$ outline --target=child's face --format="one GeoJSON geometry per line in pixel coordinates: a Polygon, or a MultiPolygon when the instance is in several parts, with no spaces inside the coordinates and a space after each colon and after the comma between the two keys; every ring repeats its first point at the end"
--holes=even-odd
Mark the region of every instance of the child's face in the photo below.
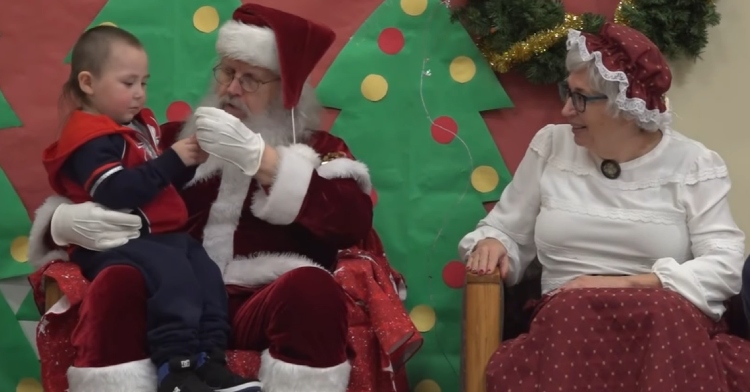
{"type": "Polygon", "coordinates": [[[144,50],[121,42],[116,42],[111,46],[109,56],[99,76],[91,78],[89,100],[91,108],[100,114],[106,115],[121,124],[129,123],[138,112],[143,108],[146,98],[146,83],[148,79],[148,59],[144,50]]]}

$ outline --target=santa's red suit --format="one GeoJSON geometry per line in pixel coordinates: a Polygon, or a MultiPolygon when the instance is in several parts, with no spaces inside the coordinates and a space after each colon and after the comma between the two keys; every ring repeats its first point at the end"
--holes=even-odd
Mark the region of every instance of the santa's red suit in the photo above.
{"type": "MultiPolygon", "coordinates": [[[[233,335],[228,356],[232,369],[244,375],[257,373],[267,392],[315,391],[389,391],[399,389],[399,378],[393,376],[421,345],[421,339],[402,307],[403,281],[388,265],[372,226],[371,182],[366,165],[355,160],[343,140],[324,132],[314,132],[306,142],[276,147],[279,157],[277,174],[271,187],[262,187],[236,167],[213,156],[198,168],[195,179],[181,192],[189,211],[188,231],[201,240],[210,256],[221,267],[229,296],[233,335]]],[[[145,342],[145,285],[136,270],[126,266],[111,267],[91,283],[84,281],[74,264],[66,261],[49,237],[48,228],[55,209],[66,200],[53,196],[38,210],[30,236],[29,261],[41,268],[30,278],[40,307],[44,300],[43,278],[54,278],[66,296],[44,315],[38,328],[38,343],[46,392],[64,391],[67,383],[71,392],[155,391],[155,371],[148,357],[145,342]]],[[[299,75],[284,74],[290,65],[283,49],[268,51],[266,59],[254,44],[258,39],[267,40],[284,29],[277,21],[259,25],[256,17],[244,19],[252,5],[243,5],[219,34],[218,54],[250,62],[247,53],[253,53],[255,63],[274,70],[274,61],[280,61],[286,97],[299,75]]],[[[324,51],[298,46],[296,56],[308,57],[292,66],[302,68],[303,81],[324,51]]],[[[307,32],[309,44],[329,33],[327,29],[293,18],[294,33],[307,32]]],[[[163,147],[173,143],[183,125],[171,123],[161,127],[163,147]]],[[[296,92],[298,99],[303,84],[299,82],[296,92]]]]}

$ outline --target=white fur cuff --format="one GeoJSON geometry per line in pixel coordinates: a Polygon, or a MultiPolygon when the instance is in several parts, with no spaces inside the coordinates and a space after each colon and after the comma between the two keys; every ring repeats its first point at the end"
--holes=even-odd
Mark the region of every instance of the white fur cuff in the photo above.
{"type": "Polygon", "coordinates": [[[316,170],[321,177],[329,179],[338,178],[350,178],[356,180],[360,188],[365,193],[370,194],[372,187],[371,181],[368,168],[364,163],[347,158],[338,158],[324,163],[316,170]]]}
{"type": "Polygon", "coordinates": [[[262,353],[259,377],[266,391],[281,392],[297,392],[301,391],[312,392],[346,392],[352,366],[347,362],[328,368],[316,368],[288,363],[273,358],[267,350],[262,353]]]}
{"type": "Polygon", "coordinates": [[[330,273],[318,264],[303,256],[290,253],[284,254],[259,254],[252,257],[236,259],[229,262],[224,271],[224,283],[227,285],[235,285],[247,287],[261,286],[272,282],[285,273],[298,268],[307,267],[315,267],[330,273]]]}
{"type": "Polygon", "coordinates": [[[52,196],[47,198],[43,204],[36,210],[29,237],[28,246],[28,261],[36,270],[53,260],[68,260],[68,255],[63,249],[51,249],[46,246],[44,239],[49,230],[53,215],[57,208],[63,204],[73,204],[71,200],[60,196],[52,196]]]}
{"type": "Polygon", "coordinates": [[[157,386],[157,378],[156,369],[150,359],[140,360],[112,366],[93,368],[82,368],[70,367],[67,373],[69,385],[69,392],[156,392],[157,386]]]}
{"type": "Polygon", "coordinates": [[[308,190],[313,171],[321,163],[316,152],[310,147],[298,144],[285,147],[278,147],[279,160],[276,178],[268,195],[262,188],[253,195],[253,202],[251,206],[252,213],[257,217],[273,224],[282,225],[291,224],[297,218],[308,190]]]}

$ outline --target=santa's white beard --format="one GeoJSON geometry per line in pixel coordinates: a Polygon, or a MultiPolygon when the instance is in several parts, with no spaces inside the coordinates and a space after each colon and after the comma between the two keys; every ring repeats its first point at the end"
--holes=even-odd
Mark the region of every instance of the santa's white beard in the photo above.
{"type": "MultiPolygon", "coordinates": [[[[241,100],[229,98],[220,98],[215,94],[211,93],[204,98],[199,107],[214,107],[222,109],[226,102],[245,112],[245,118],[241,121],[252,131],[261,135],[267,145],[276,146],[285,146],[294,143],[304,143],[309,137],[311,132],[305,128],[303,123],[297,119],[293,123],[292,112],[284,108],[281,99],[277,99],[269,105],[269,109],[264,114],[253,114],[248,111],[241,100]]],[[[195,116],[191,116],[186,122],[180,134],[180,139],[194,134],[197,129],[195,116]]]]}

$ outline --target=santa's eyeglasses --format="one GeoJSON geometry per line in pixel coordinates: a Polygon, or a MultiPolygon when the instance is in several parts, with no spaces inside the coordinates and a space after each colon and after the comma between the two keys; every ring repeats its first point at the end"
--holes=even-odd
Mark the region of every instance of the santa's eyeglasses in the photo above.
{"type": "MultiPolygon", "coordinates": [[[[279,80],[279,77],[266,81],[260,81],[247,74],[245,74],[240,76],[238,82],[243,90],[250,93],[256,92],[260,87],[262,85],[270,83],[279,80]]],[[[214,76],[217,81],[218,82],[223,85],[229,85],[235,78],[236,73],[233,69],[218,64],[213,70],[214,76]]]]}

